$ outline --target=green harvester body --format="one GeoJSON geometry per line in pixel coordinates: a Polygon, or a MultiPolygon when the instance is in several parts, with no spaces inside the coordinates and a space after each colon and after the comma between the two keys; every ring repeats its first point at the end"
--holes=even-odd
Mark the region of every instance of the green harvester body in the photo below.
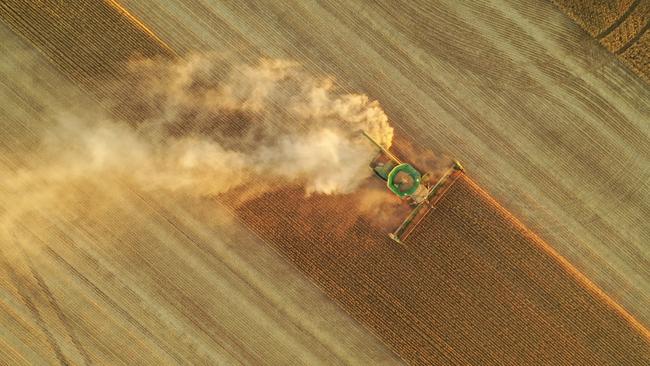
{"type": "Polygon", "coordinates": [[[388,189],[397,196],[406,200],[412,206],[412,210],[399,227],[388,235],[389,237],[398,243],[403,244],[405,240],[433,207],[448,189],[465,170],[458,161],[454,161],[452,165],[435,184],[430,184],[427,174],[423,175],[410,164],[401,162],[397,157],[377,142],[364,131],[361,132],[381,151],[370,165],[377,176],[386,182],[388,189]]]}

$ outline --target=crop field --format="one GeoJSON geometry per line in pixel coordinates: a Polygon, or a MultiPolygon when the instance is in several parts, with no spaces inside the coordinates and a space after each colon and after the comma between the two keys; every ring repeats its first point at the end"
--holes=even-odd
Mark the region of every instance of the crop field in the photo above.
{"type": "MultiPolygon", "coordinates": [[[[581,23],[596,41],[549,2],[504,0],[384,2],[212,2],[199,0],[70,2],[10,0],[0,3],[0,310],[0,362],[15,364],[364,364],[647,365],[650,361],[650,257],[648,228],[650,156],[650,88],[637,74],[647,66],[647,1],[619,1],[617,7],[600,9],[601,22],[581,23]],[[160,106],[145,98],[146,91],[123,86],[135,54],[161,63],[206,54],[224,55],[222,69],[266,59],[295,61],[310,75],[326,75],[340,92],[365,94],[379,102],[396,131],[395,148],[405,158],[418,159],[417,152],[432,151],[444,161],[456,157],[468,169],[401,248],[385,236],[390,222],[405,212],[369,210],[359,191],[340,195],[305,194],[305,188],[276,179],[265,192],[240,201],[245,189],[198,195],[180,191],[154,189],[116,175],[81,175],[69,180],[51,169],[47,140],[65,157],[75,156],[86,136],[75,127],[59,137],[57,124],[69,111],[90,120],[97,116],[135,123],[160,106]],[[629,69],[597,42],[635,62],[629,69]],[[51,175],[29,180],[35,166],[51,175]],[[14,176],[28,182],[21,188],[14,176]]],[[[227,132],[237,136],[239,115],[216,121],[211,131],[192,124],[198,115],[189,113],[171,133],[207,133],[233,125],[227,132]]],[[[137,176],[128,143],[114,136],[110,124],[102,124],[104,132],[127,171],[137,176]]],[[[557,2],[573,18],[593,19],[588,9],[557,2]]],[[[287,118],[280,127],[288,130],[305,127],[287,118]]],[[[225,180],[217,173],[207,183],[225,180]]]]}
{"type": "Polygon", "coordinates": [[[400,133],[420,147],[460,159],[477,180],[492,195],[644,324],[650,323],[650,313],[645,305],[650,301],[649,265],[647,243],[650,237],[644,221],[649,211],[648,162],[640,157],[649,155],[648,128],[650,89],[641,80],[548,2],[489,1],[468,5],[446,0],[430,6],[413,1],[401,7],[391,2],[362,6],[304,3],[283,6],[270,4],[262,10],[246,4],[208,4],[204,2],[167,2],[163,4],[122,1],[123,5],[178,54],[207,50],[234,52],[239,59],[252,62],[260,57],[280,57],[298,61],[315,74],[332,74],[343,90],[362,91],[379,101],[400,133]]]}

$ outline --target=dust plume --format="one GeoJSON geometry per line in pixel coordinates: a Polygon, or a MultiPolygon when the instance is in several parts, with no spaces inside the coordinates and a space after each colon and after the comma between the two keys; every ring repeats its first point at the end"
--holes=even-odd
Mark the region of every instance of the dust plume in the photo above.
{"type": "MultiPolygon", "coordinates": [[[[62,202],[78,200],[74,192],[84,191],[84,186],[101,186],[105,181],[134,186],[136,190],[170,192],[199,199],[228,194],[228,201],[239,205],[272,190],[300,186],[306,196],[317,194],[348,194],[356,201],[354,215],[364,215],[380,225],[394,223],[399,202],[382,187],[373,187],[368,165],[377,151],[359,132],[363,129],[383,145],[390,148],[393,138],[393,130],[379,104],[364,95],[341,92],[330,77],[314,77],[297,64],[286,60],[263,59],[256,63],[235,65],[227,58],[216,55],[194,55],[181,60],[143,59],[132,61],[124,78],[100,92],[103,110],[88,108],[71,100],[65,108],[44,110],[43,128],[35,130],[39,140],[32,148],[19,152],[24,163],[13,169],[2,168],[3,183],[0,192],[3,204],[3,229],[7,229],[36,207],[41,211],[58,212],[62,202]]],[[[82,203],[82,207],[97,207],[98,202],[82,203]]]]}
{"type": "Polygon", "coordinates": [[[218,195],[244,186],[246,194],[256,194],[277,185],[290,184],[303,186],[306,194],[336,194],[353,192],[371,173],[367,165],[376,152],[358,132],[364,130],[387,147],[392,143],[393,130],[379,104],[364,95],[344,93],[336,89],[332,80],[326,77],[318,78],[307,73],[296,63],[284,60],[261,59],[257,64],[230,66],[228,60],[216,56],[194,55],[180,61],[157,59],[136,60],[130,64],[128,77],[118,83],[102,102],[113,110],[109,113],[81,111],[53,111],[52,125],[43,135],[39,148],[30,152],[39,164],[16,172],[5,189],[17,191],[36,184],[63,184],[71,180],[105,176],[119,177],[147,190],[165,189],[200,196],[218,195]]]}

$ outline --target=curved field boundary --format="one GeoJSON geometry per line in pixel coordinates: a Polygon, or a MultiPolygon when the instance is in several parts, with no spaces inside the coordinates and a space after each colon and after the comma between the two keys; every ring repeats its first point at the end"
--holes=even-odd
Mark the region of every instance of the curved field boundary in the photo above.
{"type": "Polygon", "coordinates": [[[404,247],[397,245],[361,216],[354,217],[354,197],[314,197],[299,199],[300,191],[279,191],[260,198],[237,210],[244,222],[263,239],[284,255],[359,321],[368,327],[410,364],[488,364],[511,365],[536,364],[561,365],[570,361],[575,365],[644,365],[650,362],[650,335],[644,327],[612,301],[538,237],[527,229],[468,177],[462,175],[412,234],[404,247]]]}
{"type": "Polygon", "coordinates": [[[642,78],[650,83],[650,36],[646,36],[650,25],[650,2],[641,0],[596,1],[592,0],[552,0],[558,7],[595,38],[606,48],[616,55],[642,78]]]}

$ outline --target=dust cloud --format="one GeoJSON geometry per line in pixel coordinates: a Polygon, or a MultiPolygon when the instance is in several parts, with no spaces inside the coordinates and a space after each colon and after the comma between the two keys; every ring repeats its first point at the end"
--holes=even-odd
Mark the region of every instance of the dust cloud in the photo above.
{"type": "Polygon", "coordinates": [[[302,185],[306,194],[343,194],[355,191],[371,173],[367,165],[376,152],[358,131],[364,130],[388,148],[392,142],[393,130],[379,104],[364,95],[339,92],[330,78],[312,76],[292,61],[264,59],[253,65],[229,66],[228,60],[216,56],[194,55],[181,60],[147,59],[130,62],[128,75],[103,97],[102,102],[112,113],[81,111],[53,111],[51,126],[43,133],[39,147],[30,153],[36,166],[14,172],[4,189],[15,192],[40,185],[60,185],[72,180],[106,176],[118,177],[136,184],[141,189],[178,191],[197,196],[217,195],[237,189],[243,195],[260,192],[278,185],[302,185]]]}
{"type": "MultiPolygon", "coordinates": [[[[34,130],[36,144],[18,153],[23,162],[12,169],[0,166],[0,174],[3,178],[0,194],[4,230],[9,228],[36,207],[41,211],[58,212],[69,205],[62,203],[86,200],[77,206],[99,210],[111,201],[95,188],[116,183],[139,191],[164,194],[173,193],[176,198],[198,200],[226,195],[228,204],[241,205],[274,190],[293,190],[298,186],[306,197],[314,195],[344,195],[347,216],[357,217],[379,228],[394,228],[407,215],[409,208],[397,197],[388,192],[382,181],[368,178],[373,174],[368,165],[378,151],[360,132],[364,131],[388,149],[394,141],[393,129],[379,103],[364,95],[340,91],[330,77],[313,75],[298,64],[289,60],[263,59],[251,64],[236,64],[228,56],[197,54],[179,60],[159,59],[137,59],[130,62],[123,76],[95,92],[100,106],[88,106],[72,98],[62,107],[46,108],[39,114],[43,119],[34,130]]],[[[400,141],[398,151],[414,158],[413,163],[438,169],[436,157],[414,151],[409,143],[400,141]]]]}
{"type": "MultiPolygon", "coordinates": [[[[372,172],[368,165],[377,152],[359,131],[364,130],[385,147],[390,147],[393,139],[393,129],[378,102],[371,100],[365,95],[342,92],[335,87],[332,78],[313,76],[296,63],[288,60],[262,59],[253,64],[233,64],[232,60],[218,55],[193,55],[180,60],[156,59],[139,59],[131,62],[124,77],[97,92],[102,108],[89,107],[70,99],[64,108],[48,108],[41,113],[45,118],[34,131],[37,142],[30,148],[19,152],[23,163],[12,169],[2,168],[0,194],[5,225],[38,207],[42,210],[56,211],[63,201],[78,200],[72,187],[89,186],[104,181],[121,182],[138,190],[171,192],[200,199],[229,193],[229,202],[240,204],[275,189],[300,186],[306,196],[317,194],[354,196],[356,212],[349,213],[369,217],[380,225],[396,222],[396,216],[388,213],[401,206],[399,200],[368,179],[372,172]]],[[[90,201],[87,207],[97,206],[90,201]]]]}

